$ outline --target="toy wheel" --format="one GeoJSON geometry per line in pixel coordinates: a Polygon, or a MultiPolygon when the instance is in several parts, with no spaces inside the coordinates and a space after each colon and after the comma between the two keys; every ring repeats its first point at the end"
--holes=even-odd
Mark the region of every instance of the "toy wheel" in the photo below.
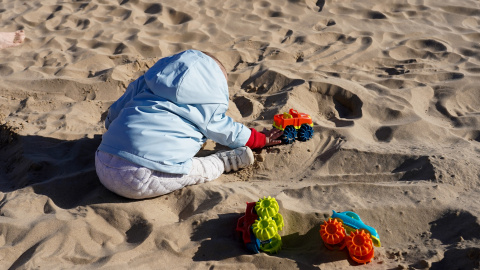
{"type": "Polygon", "coordinates": [[[255,206],[255,212],[256,210],[258,216],[261,217],[267,216],[268,217],[273,217],[277,214],[279,210],[279,206],[275,198],[271,198],[270,196],[267,197],[269,198],[265,197],[263,199],[259,199],[255,206]]]}
{"type": "Polygon", "coordinates": [[[330,220],[324,222],[324,224],[320,226],[320,234],[322,239],[326,245],[326,247],[330,249],[331,245],[333,245],[340,244],[344,239],[346,235],[345,229],[343,228],[343,224],[335,219],[328,219],[330,220]]]}
{"type": "Polygon", "coordinates": [[[252,230],[256,238],[257,238],[261,241],[265,241],[272,238],[273,237],[278,233],[278,229],[276,223],[276,221],[270,217],[266,216],[267,217],[259,217],[259,219],[255,221],[252,226],[252,230]]]}
{"type": "Polygon", "coordinates": [[[302,124],[298,132],[298,140],[302,141],[306,141],[312,138],[314,130],[313,129],[310,125],[306,124],[302,124]]]}
{"type": "Polygon", "coordinates": [[[277,253],[281,249],[282,243],[281,236],[278,234],[276,234],[271,240],[269,243],[263,244],[261,245],[260,249],[265,252],[272,253],[270,254],[277,253]]]}
{"type": "Polygon", "coordinates": [[[297,130],[292,126],[287,126],[284,130],[284,132],[282,136],[280,137],[282,141],[282,143],[289,144],[293,143],[294,142],[296,137],[297,137],[297,130]]]}
{"type": "Polygon", "coordinates": [[[364,231],[357,230],[353,232],[348,236],[346,236],[346,244],[350,255],[353,260],[359,263],[366,263],[371,261],[374,256],[373,242],[370,238],[370,234],[364,231]]]}

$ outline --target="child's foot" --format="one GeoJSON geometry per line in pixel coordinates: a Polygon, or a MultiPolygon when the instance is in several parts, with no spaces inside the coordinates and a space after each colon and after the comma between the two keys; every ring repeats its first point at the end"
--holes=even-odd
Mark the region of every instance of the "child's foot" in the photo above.
{"type": "Polygon", "coordinates": [[[249,147],[243,146],[245,147],[240,147],[232,150],[226,151],[222,151],[215,153],[223,162],[225,166],[225,172],[233,171],[237,171],[239,169],[244,168],[254,163],[254,156],[252,151],[249,147]]]}
{"type": "Polygon", "coordinates": [[[0,32],[0,49],[2,49],[15,46],[22,44],[25,38],[25,34],[24,30],[19,30],[15,32],[0,32]]]}

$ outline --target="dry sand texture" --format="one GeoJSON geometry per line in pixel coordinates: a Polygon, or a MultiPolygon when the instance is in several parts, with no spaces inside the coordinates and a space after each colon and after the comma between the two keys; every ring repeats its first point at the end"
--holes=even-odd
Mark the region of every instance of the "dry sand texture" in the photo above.
{"type": "MultiPolygon", "coordinates": [[[[102,0],[98,1],[0,1],[0,32],[10,32],[23,29],[27,35],[23,45],[0,50],[0,269],[253,269],[338,269],[342,268],[373,269],[479,269],[480,251],[479,192],[480,158],[480,2],[471,0],[333,1],[318,0],[226,1],[203,0],[193,1],[102,0]],[[315,125],[315,137],[308,142],[277,146],[259,152],[257,165],[239,173],[225,175],[212,183],[190,187],[156,199],[133,201],[116,196],[100,185],[94,170],[93,155],[104,131],[102,120],[110,104],[123,93],[125,87],[158,59],[189,48],[210,51],[223,61],[228,70],[231,98],[230,117],[258,129],[270,126],[274,115],[292,108],[311,114],[315,125]],[[377,228],[383,244],[370,264],[358,267],[344,252],[326,250],[318,233],[319,227],[332,211],[356,211],[367,224],[377,228]],[[287,226],[282,233],[284,248],[278,255],[249,254],[235,234],[234,227],[245,208],[245,203],[268,195],[277,197],[287,226]]],[[[210,141],[203,154],[218,148],[210,141]]]]}

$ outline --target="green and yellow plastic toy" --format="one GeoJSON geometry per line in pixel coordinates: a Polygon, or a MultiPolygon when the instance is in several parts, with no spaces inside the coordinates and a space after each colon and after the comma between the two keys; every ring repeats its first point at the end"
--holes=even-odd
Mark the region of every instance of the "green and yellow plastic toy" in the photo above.
{"type": "Polygon", "coordinates": [[[283,229],[284,225],[283,217],[279,212],[279,205],[275,199],[269,196],[258,200],[257,202],[247,203],[246,214],[238,219],[236,231],[243,233],[242,238],[247,248],[254,253],[259,253],[259,250],[270,253],[276,253],[281,249],[282,243],[281,237],[278,232],[283,229]]]}

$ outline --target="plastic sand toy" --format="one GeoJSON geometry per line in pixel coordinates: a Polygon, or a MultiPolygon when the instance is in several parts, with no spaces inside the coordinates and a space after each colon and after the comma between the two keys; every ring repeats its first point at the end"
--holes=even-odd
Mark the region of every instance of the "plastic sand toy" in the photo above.
{"type": "Polygon", "coordinates": [[[278,232],[284,228],[283,216],[279,212],[279,205],[275,199],[268,196],[256,202],[247,203],[246,211],[244,216],[240,217],[237,223],[236,231],[241,232],[242,234],[242,239],[248,250],[254,253],[258,253],[262,251],[270,253],[277,253],[281,248],[282,244],[281,237],[278,232]]]}
{"type": "Polygon", "coordinates": [[[313,123],[311,118],[309,114],[303,113],[298,113],[295,109],[290,109],[288,113],[278,114],[274,116],[274,120],[273,127],[283,131],[284,133],[280,138],[282,142],[288,144],[293,143],[297,139],[300,141],[306,141],[312,138],[314,130],[313,129],[313,123]]]}
{"type": "Polygon", "coordinates": [[[325,245],[328,249],[332,250],[337,247],[341,250],[347,247],[350,257],[355,261],[359,263],[370,263],[374,256],[374,245],[380,247],[381,245],[379,236],[377,232],[374,228],[364,224],[360,218],[356,213],[347,211],[338,213],[334,211],[331,218],[323,223],[320,228],[320,234],[325,245]]]}
{"type": "Polygon", "coordinates": [[[380,237],[377,232],[375,228],[367,225],[362,221],[358,214],[350,211],[340,212],[335,212],[333,209],[333,213],[331,218],[336,219],[342,222],[347,232],[348,233],[352,232],[356,230],[364,230],[369,233],[374,245],[378,247],[381,247],[380,237]]]}

